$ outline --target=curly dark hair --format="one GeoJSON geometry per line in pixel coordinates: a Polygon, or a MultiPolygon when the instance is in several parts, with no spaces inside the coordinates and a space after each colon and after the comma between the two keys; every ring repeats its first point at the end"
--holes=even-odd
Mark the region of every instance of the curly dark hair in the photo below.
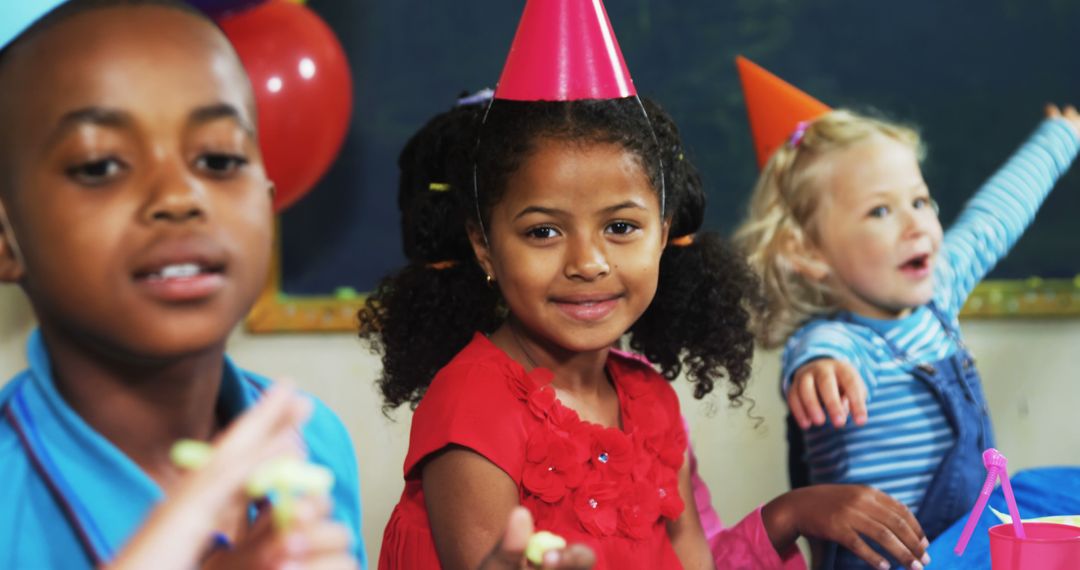
{"type": "Polygon", "coordinates": [[[525,161],[541,139],[577,144],[616,144],[633,154],[664,201],[672,237],[693,236],[693,243],[667,247],[661,259],[659,283],[654,301],[629,331],[629,345],[658,366],[665,377],[672,381],[685,369],[697,399],[711,392],[718,380],[729,380],[728,399],[736,405],[742,402],[753,353],[753,336],[749,329],[749,307],[758,303],[756,278],[737,251],[714,233],[697,234],[704,217],[705,193],[698,173],[686,153],[674,121],[659,105],[644,98],[558,102],[521,102],[500,100],[486,110],[480,106],[459,106],[432,119],[409,141],[399,159],[402,230],[409,265],[381,282],[360,313],[360,337],[372,341],[372,349],[382,353],[383,372],[378,381],[386,413],[408,401],[415,408],[437,371],[467,345],[475,331],[491,333],[504,321],[506,311],[496,290],[483,285],[485,275],[475,260],[466,232],[467,224],[485,221],[505,190],[507,178],[525,161]],[[473,197],[475,183],[479,205],[473,197]]]}
{"type": "Polygon", "coordinates": [[[714,232],[700,232],[706,205],[706,193],[699,173],[689,156],[673,118],[657,103],[649,99],[641,99],[660,147],[671,226],[669,234],[673,239],[693,235],[691,245],[668,244],[661,259],[657,293],[649,307],[630,330],[630,347],[658,366],[665,377],[674,381],[685,365],[687,378],[694,384],[694,397],[700,399],[712,391],[717,381],[727,378],[729,386],[727,396],[732,405],[740,405],[751,372],[754,338],[750,328],[751,312],[762,305],[758,280],[739,250],[714,232]]]}

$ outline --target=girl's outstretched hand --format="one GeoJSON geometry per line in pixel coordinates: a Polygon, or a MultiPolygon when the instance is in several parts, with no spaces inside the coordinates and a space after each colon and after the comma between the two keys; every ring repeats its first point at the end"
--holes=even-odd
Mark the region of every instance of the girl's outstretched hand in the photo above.
{"type": "Polygon", "coordinates": [[[767,532],[777,552],[787,551],[799,535],[838,543],[854,553],[873,567],[888,570],[889,562],[870,547],[864,538],[875,542],[906,568],[920,570],[931,561],[926,552],[929,543],[917,520],[905,506],[883,492],[862,485],[813,485],[793,490],[773,500],[762,508],[762,515],[767,532]]]}
{"type": "Polygon", "coordinates": [[[867,388],[862,378],[852,365],[843,361],[824,358],[811,361],[796,370],[787,393],[787,402],[793,417],[802,429],[807,429],[812,425],[821,426],[830,418],[834,426],[841,427],[846,424],[849,412],[856,425],[864,425],[868,418],[866,408],[867,388]]]}
{"type": "Polygon", "coordinates": [[[1066,105],[1063,109],[1059,109],[1055,104],[1047,104],[1045,110],[1047,118],[1059,118],[1064,120],[1071,126],[1079,138],[1080,136],[1080,114],[1073,105],[1066,105]]]}
{"type": "MultiPolygon", "coordinates": [[[[533,520],[528,510],[519,506],[511,512],[506,529],[501,540],[482,562],[478,570],[518,570],[530,568],[525,557],[525,550],[533,531],[533,520]]],[[[547,551],[539,568],[556,570],[591,570],[595,563],[595,555],[590,549],[582,545],[571,545],[564,549],[547,551]]]]}

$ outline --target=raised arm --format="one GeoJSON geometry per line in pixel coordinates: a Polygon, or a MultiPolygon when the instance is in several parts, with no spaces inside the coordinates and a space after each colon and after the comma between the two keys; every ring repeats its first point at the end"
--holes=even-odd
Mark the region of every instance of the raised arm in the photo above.
{"type": "Polygon", "coordinates": [[[936,274],[942,281],[940,291],[942,307],[955,315],[974,287],[1012,247],[1031,223],[1037,211],[1057,181],[1068,169],[1080,148],[1080,120],[1074,107],[1066,107],[1064,114],[1052,105],[1047,107],[1047,118],[1033,134],[977,192],[945,235],[942,261],[936,274]]]}

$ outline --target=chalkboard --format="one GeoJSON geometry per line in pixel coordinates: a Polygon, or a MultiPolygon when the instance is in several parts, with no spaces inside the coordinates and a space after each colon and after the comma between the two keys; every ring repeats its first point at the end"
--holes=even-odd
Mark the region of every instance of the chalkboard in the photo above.
{"type": "MultiPolygon", "coordinates": [[[[692,158],[701,170],[709,192],[707,228],[728,233],[740,219],[757,172],[733,58],[741,53],[830,105],[877,111],[888,117],[919,127],[930,151],[923,170],[947,226],[973,192],[1009,155],[1040,120],[1044,102],[1080,103],[1080,0],[909,0],[905,2],[753,0],[607,0],[606,7],[639,93],[659,100],[679,122],[692,158]]],[[[280,217],[279,274],[248,322],[257,330],[350,328],[363,292],[403,263],[396,205],[397,154],[407,138],[431,116],[449,107],[459,92],[495,84],[525,0],[416,1],[308,0],[308,4],[333,27],[348,54],[355,82],[355,106],[350,132],[336,163],[313,191],[280,217]]],[[[1080,223],[1080,176],[1074,170],[1061,181],[1029,231],[968,305],[968,314],[1080,314],[1080,223]]]]}

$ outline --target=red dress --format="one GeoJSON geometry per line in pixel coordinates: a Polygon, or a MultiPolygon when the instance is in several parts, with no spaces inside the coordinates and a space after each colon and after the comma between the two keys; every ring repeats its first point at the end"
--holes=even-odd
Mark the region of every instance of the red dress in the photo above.
{"type": "Polygon", "coordinates": [[[687,443],[676,394],[668,382],[639,358],[612,351],[606,367],[617,391],[623,430],[585,422],[556,399],[550,370],[538,368],[528,372],[480,333],[437,374],[413,416],[409,450],[404,465],[406,486],[384,532],[379,565],[380,570],[440,568],[423,497],[420,463],[429,455],[453,443],[477,452],[507,473],[518,487],[520,503],[532,512],[538,530],[549,530],[573,542],[588,544],[597,554],[596,570],[640,568],[656,569],[681,568],[666,531],[666,521],[679,517],[684,506],[678,492],[678,471],[683,462],[687,443]]]}

